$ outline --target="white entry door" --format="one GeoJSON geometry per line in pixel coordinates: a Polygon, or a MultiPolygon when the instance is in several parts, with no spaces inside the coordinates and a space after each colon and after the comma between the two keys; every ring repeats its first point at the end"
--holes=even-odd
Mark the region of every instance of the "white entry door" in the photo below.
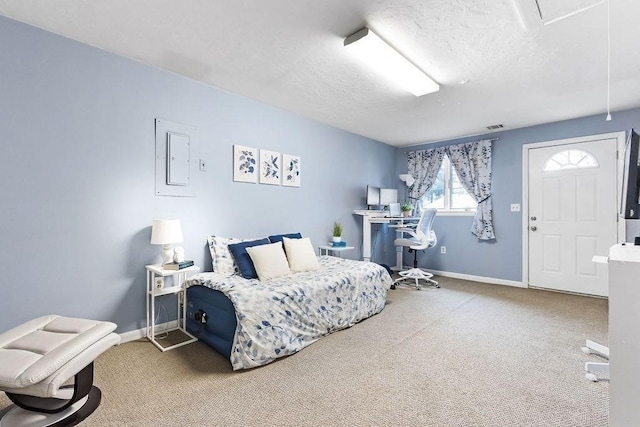
{"type": "Polygon", "coordinates": [[[529,197],[528,204],[528,258],[529,286],[608,297],[608,289],[606,265],[591,262],[594,255],[607,255],[609,247],[617,242],[616,152],[616,138],[529,149],[528,182],[529,197]]]}

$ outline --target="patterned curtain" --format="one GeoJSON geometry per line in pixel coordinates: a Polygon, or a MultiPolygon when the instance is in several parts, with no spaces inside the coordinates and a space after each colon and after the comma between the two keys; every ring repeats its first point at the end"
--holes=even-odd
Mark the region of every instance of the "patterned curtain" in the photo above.
{"type": "Polygon", "coordinates": [[[416,181],[410,189],[409,195],[410,199],[419,200],[431,187],[435,181],[442,162],[445,151],[443,147],[439,148],[409,152],[407,153],[408,163],[408,173],[415,178],[416,181]]]}
{"type": "Polygon", "coordinates": [[[473,195],[478,205],[472,226],[470,231],[481,240],[490,240],[495,238],[492,220],[491,183],[491,155],[492,151],[491,140],[480,141],[444,147],[447,155],[455,169],[462,184],[469,194],[473,195]]]}

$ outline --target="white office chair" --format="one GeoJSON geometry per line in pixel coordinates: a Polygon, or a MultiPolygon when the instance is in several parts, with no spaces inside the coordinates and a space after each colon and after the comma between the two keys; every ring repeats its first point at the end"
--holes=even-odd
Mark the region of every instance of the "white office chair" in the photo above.
{"type": "Polygon", "coordinates": [[[427,249],[436,245],[437,238],[432,226],[437,210],[435,209],[427,209],[422,212],[420,219],[415,228],[406,227],[397,229],[396,231],[408,234],[410,238],[403,237],[394,240],[394,245],[399,246],[408,247],[410,252],[414,252],[413,268],[399,272],[400,278],[395,280],[392,289],[395,289],[395,285],[407,280],[414,281],[416,289],[421,290],[420,280],[425,281],[428,285],[432,285],[439,288],[439,283],[432,279],[433,274],[424,271],[417,266],[417,251],[427,249]]]}

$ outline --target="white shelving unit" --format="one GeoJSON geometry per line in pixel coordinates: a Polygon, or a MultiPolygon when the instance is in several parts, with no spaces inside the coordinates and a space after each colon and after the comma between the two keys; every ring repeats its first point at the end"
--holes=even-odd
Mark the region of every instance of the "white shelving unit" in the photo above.
{"type": "Polygon", "coordinates": [[[335,255],[336,253],[339,258],[341,252],[355,249],[354,248],[353,246],[334,247],[330,245],[322,245],[318,247],[319,249],[319,254],[322,255],[330,255],[337,256],[335,255]]]}
{"type": "Polygon", "coordinates": [[[197,338],[186,331],[186,309],[187,303],[184,282],[188,276],[199,271],[200,267],[194,266],[178,270],[171,270],[165,269],[159,264],[145,266],[147,272],[146,315],[147,326],[146,335],[149,340],[158,348],[163,352],[197,341],[197,338]],[[156,318],[155,303],[156,297],[173,294],[177,294],[177,327],[162,331],[163,333],[178,330],[187,336],[185,340],[170,346],[165,347],[160,344],[156,337],[156,327],[155,322],[156,318]],[[166,277],[172,277],[173,281],[172,286],[166,286],[166,277]]]}

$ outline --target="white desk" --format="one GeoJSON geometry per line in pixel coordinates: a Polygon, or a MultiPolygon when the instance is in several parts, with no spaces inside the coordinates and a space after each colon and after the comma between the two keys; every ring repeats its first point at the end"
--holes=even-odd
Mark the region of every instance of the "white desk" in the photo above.
{"type": "MultiPolygon", "coordinates": [[[[363,261],[371,261],[371,232],[372,224],[381,223],[391,223],[393,227],[400,227],[406,225],[406,223],[414,223],[420,219],[419,217],[389,217],[389,212],[385,210],[354,210],[354,214],[362,217],[362,237],[363,235],[362,247],[363,261]]],[[[403,247],[396,247],[396,270],[401,270],[403,267],[402,257],[403,251],[403,247]]],[[[397,237],[401,234],[403,234],[398,232],[397,237]]]]}

